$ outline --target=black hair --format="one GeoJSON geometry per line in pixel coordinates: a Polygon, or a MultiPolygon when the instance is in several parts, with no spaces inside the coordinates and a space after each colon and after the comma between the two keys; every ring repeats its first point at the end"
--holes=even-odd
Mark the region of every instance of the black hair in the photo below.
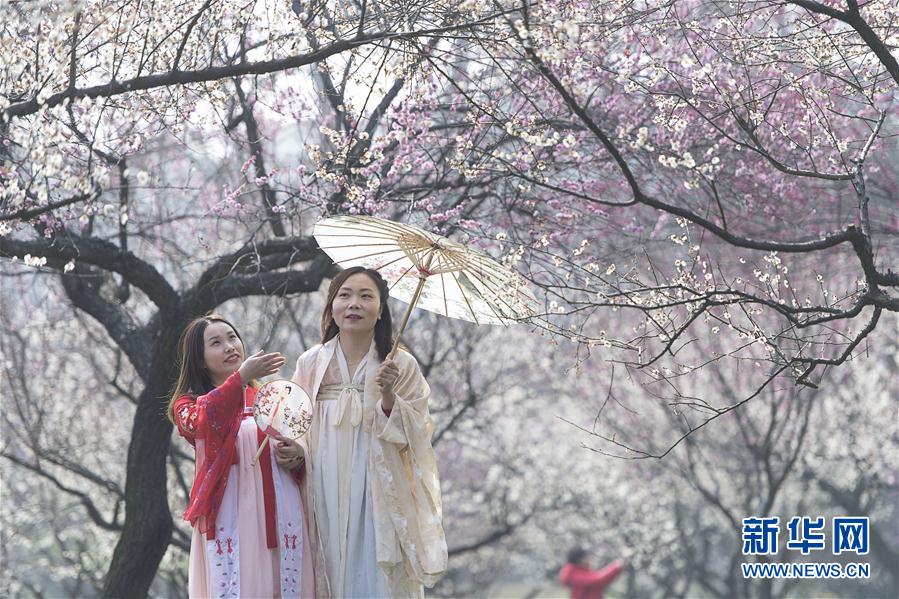
{"type": "Polygon", "coordinates": [[[576,547],[568,550],[566,561],[570,564],[577,564],[581,562],[588,556],[588,552],[584,549],[580,547],[576,547]]]}

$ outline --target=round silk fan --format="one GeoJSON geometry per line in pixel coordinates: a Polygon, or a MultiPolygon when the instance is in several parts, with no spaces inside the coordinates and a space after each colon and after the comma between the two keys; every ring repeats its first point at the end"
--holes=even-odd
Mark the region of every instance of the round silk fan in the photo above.
{"type": "Polygon", "coordinates": [[[311,400],[303,389],[298,385],[288,380],[275,380],[264,384],[257,392],[253,409],[253,413],[256,424],[267,436],[260,447],[254,460],[254,464],[259,458],[266,444],[271,436],[279,436],[295,440],[304,434],[308,429],[312,421],[313,408],[311,400]]]}

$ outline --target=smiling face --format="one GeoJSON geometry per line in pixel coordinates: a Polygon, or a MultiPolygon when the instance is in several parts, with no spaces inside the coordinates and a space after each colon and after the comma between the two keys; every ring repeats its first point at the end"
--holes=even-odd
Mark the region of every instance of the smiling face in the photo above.
{"type": "Polygon", "coordinates": [[[381,305],[379,293],[375,282],[367,275],[363,273],[357,273],[347,278],[339,288],[333,300],[331,307],[332,316],[340,331],[351,334],[358,333],[371,333],[374,329],[381,312],[381,305]]]}
{"type": "Polygon", "coordinates": [[[242,342],[232,327],[224,322],[211,322],[204,331],[204,364],[214,384],[218,385],[239,369],[245,358],[245,352],[242,342]]]}

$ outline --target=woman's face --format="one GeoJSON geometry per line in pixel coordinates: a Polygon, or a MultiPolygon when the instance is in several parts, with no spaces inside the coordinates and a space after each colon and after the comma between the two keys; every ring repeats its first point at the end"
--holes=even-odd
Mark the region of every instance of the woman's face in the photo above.
{"type": "Polygon", "coordinates": [[[381,312],[380,297],[376,284],[369,276],[363,273],[358,273],[348,277],[338,291],[332,303],[332,316],[340,331],[350,333],[360,333],[373,331],[381,312]]]}
{"type": "Polygon", "coordinates": [[[204,331],[204,364],[209,373],[212,380],[215,384],[220,384],[229,376],[240,368],[245,356],[244,348],[240,339],[230,325],[222,322],[211,322],[204,331]]]}

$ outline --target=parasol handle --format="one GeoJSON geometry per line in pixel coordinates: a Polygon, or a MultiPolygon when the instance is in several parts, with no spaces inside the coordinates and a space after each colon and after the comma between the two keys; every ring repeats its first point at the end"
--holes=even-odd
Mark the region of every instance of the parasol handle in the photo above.
{"type": "Polygon", "coordinates": [[[388,356],[388,359],[393,359],[399,346],[401,338],[406,326],[412,310],[420,297],[422,290],[427,278],[427,274],[420,273],[417,287],[408,306],[401,324],[396,335],[392,349],[388,356]]]}

